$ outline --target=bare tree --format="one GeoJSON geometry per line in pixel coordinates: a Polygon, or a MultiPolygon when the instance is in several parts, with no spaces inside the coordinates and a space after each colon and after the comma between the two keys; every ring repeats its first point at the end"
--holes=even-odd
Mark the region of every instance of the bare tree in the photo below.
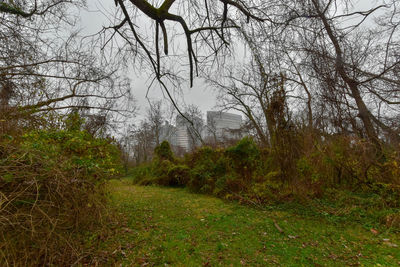
{"type": "MultiPolygon", "coordinates": [[[[399,105],[399,32],[399,2],[395,0],[388,0],[381,4],[373,3],[365,10],[352,8],[354,1],[346,0],[311,0],[303,1],[275,0],[263,1],[251,0],[237,1],[233,0],[203,1],[197,0],[188,2],[171,0],[157,1],[131,0],[125,1],[115,0],[117,14],[112,25],[103,31],[108,34],[105,42],[109,42],[118,34],[132,50],[136,58],[150,66],[155,78],[173,101],[165,80],[176,79],[183,63],[182,58],[189,63],[189,79],[192,85],[195,74],[205,72],[205,67],[214,64],[218,67],[220,55],[225,55],[229,48],[229,44],[244,32],[249,39],[244,41],[253,54],[255,68],[260,69],[261,64],[270,71],[266,74],[284,75],[285,83],[285,91],[287,103],[298,117],[303,117],[310,128],[317,127],[327,132],[346,132],[368,138],[379,149],[383,136],[389,136],[393,140],[399,139],[398,124],[395,120],[399,105]],[[186,41],[185,57],[181,53],[181,49],[170,49],[172,44],[178,44],[182,40],[186,41]],[[139,25],[141,17],[151,22],[141,30],[139,25]],[[254,55],[254,47],[263,52],[258,60],[254,55]],[[273,65],[268,64],[272,54],[273,65]],[[165,56],[160,52],[163,48],[165,56]],[[278,45],[271,45],[274,41],[278,45]]],[[[266,140],[271,129],[265,130],[273,123],[261,122],[266,129],[259,128],[258,135],[266,140]]],[[[254,105],[243,109],[249,118],[254,118],[254,105]]],[[[240,73],[231,73],[236,78],[241,79],[240,73]]],[[[259,116],[268,109],[261,107],[259,116]]],[[[257,101],[260,105],[266,101],[257,101]]],[[[219,85],[226,86],[218,80],[219,85]]]]}
{"type": "Polygon", "coordinates": [[[149,122],[151,126],[151,128],[155,138],[155,146],[158,146],[161,142],[160,140],[161,136],[162,126],[165,120],[163,114],[162,106],[162,102],[163,101],[159,100],[154,102],[150,102],[150,107],[147,111],[146,117],[149,122]]]}
{"type": "Polygon", "coordinates": [[[73,27],[75,18],[69,14],[69,5],[76,5],[81,6],[82,1],[60,1],[32,1],[32,4],[22,5],[22,2],[16,1],[2,2],[0,13],[0,78],[1,112],[3,116],[9,120],[23,116],[32,116],[32,114],[42,114],[70,109],[82,109],[105,113],[109,111],[125,115],[133,111],[129,80],[123,74],[120,63],[116,60],[101,58],[89,42],[84,41],[76,32],[66,36],[67,31],[73,27]],[[65,30],[63,34],[56,33],[65,30]]]}
{"type": "MultiPolygon", "coordinates": [[[[256,37],[255,34],[241,29],[240,33],[244,42],[249,48],[251,52],[251,59],[246,63],[234,69],[230,69],[226,71],[223,80],[220,74],[208,77],[210,84],[215,87],[219,94],[219,107],[226,110],[233,109],[241,112],[246,118],[248,122],[255,130],[257,138],[263,146],[270,146],[272,138],[280,128],[286,127],[286,123],[289,119],[289,112],[287,104],[288,90],[286,75],[282,72],[283,68],[276,59],[280,51],[276,50],[264,50],[263,42],[256,37]]],[[[275,47],[268,46],[270,49],[275,47]]]]}
{"type": "MultiPolygon", "coordinates": [[[[327,132],[338,131],[355,134],[369,139],[380,151],[380,144],[383,136],[390,136],[392,140],[399,140],[398,126],[394,126],[394,119],[399,111],[399,79],[398,72],[400,61],[398,54],[400,36],[398,31],[399,19],[399,1],[386,1],[383,5],[373,4],[366,10],[351,10],[353,1],[323,1],[319,0],[297,1],[276,0],[267,2],[271,6],[275,5],[274,13],[264,10],[270,19],[267,23],[250,24],[242,27],[241,32],[249,33],[250,39],[245,41],[256,44],[248,47],[253,51],[262,51],[258,65],[269,65],[276,60],[265,55],[272,53],[279,63],[274,64],[274,68],[285,75],[285,87],[290,107],[298,112],[298,103],[304,103],[309,126],[323,127],[327,132]],[[270,46],[271,41],[276,42],[279,46],[270,46]]],[[[231,73],[236,80],[247,81],[240,73],[231,73]]],[[[244,110],[247,114],[255,112],[251,106],[244,110]]],[[[243,99],[249,96],[242,91],[243,99]]],[[[258,76],[263,72],[258,70],[258,76]]],[[[253,56],[255,63],[257,58],[253,56]]],[[[237,89],[235,93],[241,93],[237,89]]]]}
{"type": "Polygon", "coordinates": [[[187,130],[189,139],[189,146],[191,150],[193,150],[204,142],[202,136],[204,125],[203,114],[199,107],[195,105],[190,105],[186,107],[185,112],[186,117],[193,123],[188,124],[187,130]]]}
{"type": "Polygon", "coordinates": [[[130,138],[133,146],[133,156],[135,159],[137,165],[141,163],[146,162],[152,159],[154,148],[154,135],[151,129],[150,124],[146,121],[142,121],[135,129],[131,129],[132,134],[130,138]]]}
{"type": "Polygon", "coordinates": [[[175,110],[173,106],[167,104],[168,102],[161,100],[157,100],[155,101],[150,101],[150,106],[146,111],[144,119],[137,125],[130,126],[128,133],[124,133],[127,139],[123,142],[129,142],[129,145],[125,144],[128,147],[132,147],[132,152],[137,164],[148,161],[152,159],[154,150],[156,146],[160,145],[161,142],[165,140],[171,142],[174,138],[175,128],[172,124],[175,114],[175,110]]]}
{"type": "MultiPolygon", "coordinates": [[[[380,145],[379,128],[398,140],[399,135],[378,116],[378,107],[392,114],[398,111],[398,95],[399,77],[395,75],[395,69],[399,67],[400,62],[396,52],[399,40],[398,23],[398,1],[388,1],[383,5],[377,5],[367,10],[350,11],[350,2],[310,0],[303,4],[295,3],[288,4],[287,12],[292,15],[291,20],[291,27],[308,29],[299,38],[299,46],[309,57],[309,63],[320,82],[330,93],[324,96],[330,96],[340,112],[358,117],[362,123],[362,129],[368,139],[379,149],[380,145]],[[380,18],[375,21],[368,19],[376,14],[380,18]],[[345,23],[346,19],[351,19],[356,23],[345,23]]],[[[352,127],[357,129],[358,125],[355,121],[351,121],[352,127]]]]}

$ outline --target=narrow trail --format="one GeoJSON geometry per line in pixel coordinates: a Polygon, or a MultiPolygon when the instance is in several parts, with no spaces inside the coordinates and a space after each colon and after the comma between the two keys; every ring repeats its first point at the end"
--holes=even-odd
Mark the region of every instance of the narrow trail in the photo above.
{"type": "Polygon", "coordinates": [[[192,194],[183,189],[133,186],[128,180],[110,181],[112,204],[116,206],[124,221],[122,230],[113,238],[113,242],[118,242],[122,250],[120,261],[124,266],[244,266],[338,266],[351,265],[374,266],[400,266],[400,249],[390,245],[382,239],[390,239],[391,245],[400,244],[399,236],[392,235],[375,235],[366,229],[355,224],[338,225],[313,217],[301,217],[285,211],[262,211],[204,195],[192,194]]]}

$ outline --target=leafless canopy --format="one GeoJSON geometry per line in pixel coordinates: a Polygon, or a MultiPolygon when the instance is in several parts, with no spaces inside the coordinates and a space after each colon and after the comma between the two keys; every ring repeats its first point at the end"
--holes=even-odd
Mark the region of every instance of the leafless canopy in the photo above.
{"type": "Polygon", "coordinates": [[[225,46],[229,45],[229,37],[227,33],[229,29],[238,27],[239,23],[237,19],[241,17],[248,21],[253,20],[262,22],[267,20],[259,9],[260,1],[245,1],[223,0],[213,1],[207,0],[179,1],[173,0],[157,1],[135,0],[124,1],[122,0],[115,0],[115,4],[120,8],[121,12],[120,21],[110,28],[123,37],[122,38],[143,50],[156,75],[156,77],[161,83],[161,78],[169,73],[163,72],[161,64],[162,56],[159,49],[163,46],[164,54],[168,55],[170,50],[169,43],[173,37],[169,37],[169,30],[165,23],[171,22],[179,25],[186,40],[187,52],[187,57],[189,64],[190,74],[190,85],[192,86],[195,73],[198,73],[198,65],[199,61],[197,52],[200,46],[204,46],[215,54],[225,46]],[[138,31],[138,27],[135,23],[135,19],[138,15],[139,12],[152,20],[155,24],[154,32],[155,40],[155,45],[149,44],[148,40],[148,36],[141,36],[138,31]],[[130,39],[128,34],[121,29],[128,27],[135,41],[130,39]]]}
{"type": "MultiPolygon", "coordinates": [[[[241,108],[251,122],[253,116],[247,116],[246,106],[251,112],[264,110],[248,101],[249,94],[255,96],[265,91],[265,82],[279,73],[284,74],[284,86],[292,111],[306,111],[309,126],[318,128],[326,132],[354,134],[368,139],[378,146],[384,136],[392,140],[399,140],[399,126],[396,122],[399,111],[399,68],[400,64],[399,49],[400,35],[399,28],[400,22],[399,1],[382,1],[382,3],[364,3],[365,7],[355,7],[355,1],[316,0],[302,1],[271,0],[266,2],[271,9],[263,9],[270,21],[242,26],[240,30],[243,41],[250,48],[252,57],[247,64],[243,64],[238,69],[225,71],[222,75],[215,75],[212,80],[221,93],[222,106],[226,107],[234,105],[241,108]],[[240,101],[229,96],[230,92],[234,94],[240,101]]],[[[266,97],[259,105],[269,102],[266,97]]]]}
{"type": "Polygon", "coordinates": [[[59,0],[43,0],[41,1],[4,1],[0,3],[0,111],[4,117],[11,118],[23,114],[44,113],[72,109],[78,109],[87,111],[91,109],[97,112],[106,113],[111,110],[120,113],[128,111],[127,105],[129,96],[130,84],[121,72],[120,63],[116,60],[100,58],[98,54],[89,41],[84,41],[77,31],[67,35],[67,32],[74,29],[75,17],[69,10],[74,7],[81,8],[85,1],[59,0]],[[124,103],[120,102],[118,108],[115,103],[123,99],[124,103]]]}

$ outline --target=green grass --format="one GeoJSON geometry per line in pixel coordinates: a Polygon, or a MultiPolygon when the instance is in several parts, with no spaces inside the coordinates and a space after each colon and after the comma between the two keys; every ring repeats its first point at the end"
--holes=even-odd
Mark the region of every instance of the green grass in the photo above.
{"type": "Polygon", "coordinates": [[[300,215],[292,210],[275,209],[261,210],[204,195],[192,194],[185,189],[135,186],[127,180],[110,181],[111,197],[111,204],[116,207],[121,217],[120,228],[113,237],[104,243],[104,249],[119,248],[113,252],[118,262],[125,266],[273,266],[281,265],[286,266],[338,266],[351,265],[374,266],[400,266],[400,248],[395,246],[400,244],[400,237],[393,233],[386,232],[376,235],[362,225],[351,222],[332,222],[320,217],[300,215]],[[284,232],[280,232],[274,224],[274,220],[284,232]]]}

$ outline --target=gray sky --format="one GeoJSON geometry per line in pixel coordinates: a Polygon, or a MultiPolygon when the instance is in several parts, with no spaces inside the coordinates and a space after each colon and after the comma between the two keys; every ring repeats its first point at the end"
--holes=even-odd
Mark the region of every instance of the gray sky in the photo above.
{"type": "MultiPolygon", "coordinates": [[[[199,107],[204,113],[208,110],[212,110],[216,104],[216,93],[205,84],[204,80],[200,78],[195,78],[194,85],[191,89],[188,84],[182,85],[182,94],[174,94],[182,107],[184,101],[187,105],[193,104],[199,107]]],[[[104,13],[104,10],[114,10],[114,1],[110,0],[105,3],[105,1],[94,0],[96,1],[88,1],[89,11],[80,10],[80,22],[79,26],[82,30],[82,34],[92,34],[100,31],[103,26],[108,26],[112,23],[107,18],[108,15],[104,13]]],[[[140,69],[136,69],[129,72],[129,76],[132,82],[132,86],[133,94],[140,108],[138,118],[140,119],[148,106],[148,100],[146,96],[150,82],[148,73],[141,74],[140,69]]],[[[148,98],[151,100],[162,99],[163,95],[162,90],[156,86],[148,92],[148,98]]]]}
{"type": "MultiPolygon", "coordinates": [[[[114,1],[112,0],[103,1],[99,0],[88,1],[89,11],[80,10],[80,22],[79,26],[82,30],[84,34],[92,34],[101,30],[103,26],[108,26],[113,23],[107,18],[112,18],[112,13],[106,14],[106,10],[115,10],[114,1]]],[[[200,108],[204,113],[208,110],[212,110],[216,104],[216,92],[206,85],[202,79],[196,77],[193,88],[189,88],[188,83],[184,83],[181,95],[175,95],[181,107],[184,101],[187,104],[193,104],[200,107],[200,108]]],[[[140,71],[140,69],[136,69],[133,71],[129,71],[129,76],[132,81],[132,86],[133,94],[140,108],[138,119],[140,119],[148,106],[148,100],[146,97],[147,89],[150,81],[148,80],[149,75],[140,71]]],[[[368,0],[359,0],[354,2],[355,5],[354,10],[362,10],[378,3],[382,3],[384,1],[368,0]]],[[[163,98],[162,89],[155,87],[149,91],[148,97],[152,100],[160,99],[163,98]]],[[[238,56],[235,56],[235,61],[245,61],[246,54],[239,50],[238,56]]]]}

